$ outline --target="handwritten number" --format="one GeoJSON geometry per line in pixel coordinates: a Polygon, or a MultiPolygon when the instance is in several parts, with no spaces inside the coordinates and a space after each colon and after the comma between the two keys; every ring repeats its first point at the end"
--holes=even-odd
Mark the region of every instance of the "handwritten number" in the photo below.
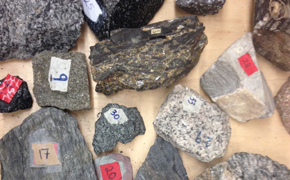
{"type": "Polygon", "coordinates": [[[206,143],[206,147],[209,147],[210,146],[210,142],[214,139],[209,137],[208,136],[208,141],[206,143]]]}
{"type": "Polygon", "coordinates": [[[245,60],[243,60],[243,62],[246,68],[250,67],[251,65],[252,64],[247,62],[250,60],[247,59],[245,60]]]}
{"type": "MultiPolygon", "coordinates": [[[[200,131],[195,139],[195,142],[199,144],[201,143],[201,131],[200,131]]],[[[207,139],[208,139],[206,143],[206,147],[208,147],[212,144],[209,143],[213,140],[213,138],[207,137],[207,139]]],[[[205,134],[203,137],[206,138],[205,134]]]]}
{"type": "Polygon", "coordinates": [[[201,141],[200,134],[201,136],[201,131],[200,131],[197,136],[195,140],[197,144],[198,142],[198,145],[201,141]]]}
{"type": "Polygon", "coordinates": [[[51,154],[49,152],[49,148],[44,148],[46,149],[41,149],[39,150],[40,158],[42,159],[41,151],[42,153],[42,151],[46,151],[45,156],[46,154],[46,159],[48,159],[48,155],[51,154]]]}
{"type": "Polygon", "coordinates": [[[117,114],[117,110],[115,110],[110,114],[115,118],[113,119],[117,120],[121,117],[119,116],[121,115],[117,114]]]}
{"type": "Polygon", "coordinates": [[[105,172],[106,171],[109,178],[110,179],[114,179],[116,177],[116,173],[114,172],[113,172],[109,174],[109,171],[111,171],[115,168],[113,166],[109,166],[111,167],[111,169],[105,168],[105,172]]]}
{"type": "Polygon", "coordinates": [[[94,6],[91,2],[90,4],[90,0],[84,0],[85,3],[87,8],[90,10],[91,10],[95,7],[94,6]]]}
{"type": "Polygon", "coordinates": [[[196,99],[189,97],[188,103],[194,105],[195,105],[196,101],[196,99]]]}

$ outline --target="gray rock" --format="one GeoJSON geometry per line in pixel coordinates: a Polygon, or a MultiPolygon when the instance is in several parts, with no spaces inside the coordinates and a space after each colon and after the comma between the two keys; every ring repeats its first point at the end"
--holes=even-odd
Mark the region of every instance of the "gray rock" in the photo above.
{"type": "Polygon", "coordinates": [[[2,180],[65,180],[97,180],[94,167],[91,153],[89,151],[85,141],[78,128],[77,120],[69,114],[55,108],[42,108],[25,119],[21,125],[14,128],[7,133],[0,141],[0,150],[1,174],[2,180]],[[41,148],[39,152],[32,149],[37,145],[43,146],[46,143],[54,143],[54,148],[46,150],[49,154],[46,156],[46,151],[41,148]],[[42,158],[45,159],[45,155],[47,163],[52,163],[39,165],[38,162],[40,153],[42,153],[42,158]],[[52,159],[54,154],[56,159],[52,159]]]}
{"type": "Polygon", "coordinates": [[[188,180],[187,173],[183,165],[183,162],[180,156],[178,151],[169,143],[165,141],[162,138],[158,137],[157,138],[154,144],[150,149],[145,161],[139,169],[134,180],[188,180]]]}
{"type": "Polygon", "coordinates": [[[201,85],[204,90],[216,104],[230,116],[238,121],[245,122],[252,119],[269,117],[273,114],[275,107],[274,101],[270,90],[261,71],[259,69],[253,45],[251,33],[247,33],[228,48],[218,59],[201,77],[201,85]]]}
{"type": "Polygon", "coordinates": [[[155,130],[160,137],[169,142],[175,147],[195,157],[201,161],[208,162],[216,158],[224,157],[231,133],[231,130],[228,115],[220,109],[216,104],[208,102],[195,91],[182,85],[176,85],[161,106],[154,122],[153,122],[155,130]]]}
{"type": "Polygon", "coordinates": [[[90,109],[90,102],[89,87],[87,70],[86,57],[84,54],[75,52],[61,53],[57,53],[48,51],[44,51],[33,58],[33,63],[34,87],[33,89],[34,95],[39,106],[53,106],[62,109],[77,110],[90,109]],[[71,60],[69,75],[67,82],[67,92],[63,92],[52,90],[50,86],[51,74],[50,70],[52,57],[56,57],[65,60],[71,60]]]}
{"type": "Polygon", "coordinates": [[[227,162],[223,162],[205,170],[202,174],[195,178],[194,180],[267,180],[286,180],[290,179],[290,170],[284,165],[279,164],[279,163],[274,161],[267,157],[261,155],[248,153],[236,153],[228,159],[227,162]]]}
{"type": "Polygon", "coordinates": [[[101,152],[109,151],[115,147],[118,141],[124,144],[131,142],[134,138],[138,135],[144,134],[146,129],[142,118],[137,108],[128,108],[124,106],[116,104],[109,104],[103,108],[100,118],[96,121],[95,126],[95,132],[93,141],[93,145],[95,153],[98,154],[101,152]]]}
{"type": "Polygon", "coordinates": [[[83,22],[83,18],[81,2],[77,0],[49,1],[44,1],[26,0],[16,1],[0,0],[0,37],[1,41],[0,48],[0,61],[13,58],[24,59],[32,58],[37,52],[41,52],[44,50],[50,50],[60,52],[66,52],[74,46],[81,33],[81,25],[83,22]]]}
{"type": "Polygon", "coordinates": [[[218,13],[218,10],[222,8],[226,0],[175,0],[176,4],[183,10],[190,13],[197,15],[202,15],[213,14],[211,15],[218,13]]]}

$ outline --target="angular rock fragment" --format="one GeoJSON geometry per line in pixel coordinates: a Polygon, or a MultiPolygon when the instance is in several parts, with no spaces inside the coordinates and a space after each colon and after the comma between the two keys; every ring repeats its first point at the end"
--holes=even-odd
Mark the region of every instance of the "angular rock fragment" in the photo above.
{"type": "Polygon", "coordinates": [[[161,106],[153,124],[157,134],[177,148],[195,157],[201,161],[208,162],[214,160],[212,159],[223,157],[226,151],[227,145],[228,145],[231,132],[228,115],[219,108],[216,104],[208,102],[200,96],[197,92],[182,85],[176,85],[161,106]]]}
{"type": "Polygon", "coordinates": [[[253,46],[251,33],[245,35],[230,46],[218,59],[201,77],[201,85],[205,91],[216,104],[230,116],[238,121],[245,122],[252,119],[269,117],[274,113],[275,106],[272,94],[265,80],[263,75],[258,66],[254,48],[253,46]]]}
{"type": "Polygon", "coordinates": [[[290,9],[290,0],[255,0],[254,26],[253,37],[253,41],[256,51],[266,59],[282,70],[286,71],[290,71],[290,9]]]}
{"type": "Polygon", "coordinates": [[[207,42],[207,38],[203,32],[205,28],[198,20],[197,16],[184,16],[173,20],[160,22],[143,27],[140,29],[122,29],[113,31],[111,38],[100,42],[91,48],[90,61],[93,80],[97,82],[96,92],[101,92],[107,95],[117,92],[124,89],[133,89],[140,91],[155,89],[161,87],[167,87],[176,81],[188,74],[197,63],[201,53],[207,42]]]}
{"type": "Polygon", "coordinates": [[[205,170],[202,174],[195,178],[194,180],[239,180],[243,179],[248,180],[258,180],[267,179],[272,180],[276,179],[283,180],[290,179],[290,170],[284,165],[278,163],[278,162],[274,161],[267,157],[261,155],[248,153],[236,153],[228,159],[227,162],[223,162],[205,170]]]}
{"type": "Polygon", "coordinates": [[[62,53],[58,53],[47,51],[37,54],[33,59],[33,63],[34,87],[33,89],[34,95],[39,106],[53,106],[62,109],[77,110],[90,109],[90,102],[89,87],[87,69],[86,58],[84,54],[75,52],[62,53]]]}
{"type": "Polygon", "coordinates": [[[218,10],[222,8],[226,0],[175,0],[176,4],[183,10],[190,13],[197,15],[202,15],[213,14],[211,15],[218,13],[218,10]]]}
{"type": "Polygon", "coordinates": [[[114,148],[118,141],[124,144],[131,142],[137,135],[143,135],[146,129],[142,118],[137,108],[128,108],[124,106],[116,104],[109,104],[103,108],[100,118],[96,121],[95,126],[95,132],[93,141],[93,145],[95,153],[98,154],[102,152],[108,151],[114,148]]]}
{"type": "Polygon", "coordinates": [[[79,0],[48,1],[42,1],[26,0],[16,1],[0,0],[0,37],[1,41],[0,46],[0,61],[14,58],[21,59],[25,59],[32,58],[36,53],[48,50],[59,52],[66,52],[74,46],[81,33],[81,25],[83,22],[83,17],[81,3],[79,0]]]}
{"type": "Polygon", "coordinates": [[[77,120],[69,114],[55,108],[42,108],[25,119],[21,125],[14,128],[7,133],[0,141],[0,150],[1,174],[2,180],[30,180],[34,179],[49,180],[61,180],[66,179],[77,180],[97,180],[91,154],[88,149],[85,141],[78,128],[77,120]]]}
{"type": "Polygon", "coordinates": [[[180,156],[178,151],[169,143],[165,141],[162,138],[158,137],[157,138],[154,144],[150,149],[145,161],[139,169],[134,180],[188,180],[187,173],[183,165],[183,162],[180,156]]]}

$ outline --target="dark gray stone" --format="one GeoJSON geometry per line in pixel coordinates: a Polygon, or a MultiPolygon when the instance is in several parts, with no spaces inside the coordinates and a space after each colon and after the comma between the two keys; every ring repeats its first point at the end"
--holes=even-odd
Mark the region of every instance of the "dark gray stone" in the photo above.
{"type": "Polygon", "coordinates": [[[222,8],[226,0],[175,0],[176,4],[183,10],[190,13],[197,15],[202,15],[213,14],[211,15],[218,13],[218,10],[222,8]]]}

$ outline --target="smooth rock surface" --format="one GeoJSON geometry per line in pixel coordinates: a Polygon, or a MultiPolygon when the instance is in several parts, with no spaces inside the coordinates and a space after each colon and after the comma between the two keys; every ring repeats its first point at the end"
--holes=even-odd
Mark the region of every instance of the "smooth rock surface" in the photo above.
{"type": "Polygon", "coordinates": [[[271,91],[268,86],[263,75],[258,66],[254,48],[253,46],[251,33],[247,33],[228,48],[218,59],[201,77],[200,81],[203,89],[218,106],[230,116],[235,119],[242,122],[246,122],[252,119],[269,117],[274,113],[275,106],[271,91]]]}
{"type": "Polygon", "coordinates": [[[81,33],[81,25],[84,23],[81,4],[79,0],[46,1],[23,0],[17,1],[0,0],[0,37],[1,41],[0,46],[0,61],[16,58],[19,59],[25,59],[32,58],[36,53],[48,50],[59,52],[66,52],[74,46],[81,33]]]}
{"type": "Polygon", "coordinates": [[[96,88],[96,92],[101,92],[107,95],[112,94],[124,89],[133,89],[140,91],[155,89],[161,87],[168,87],[173,83],[186,75],[194,68],[198,61],[201,53],[207,42],[207,37],[203,32],[205,28],[198,20],[197,16],[186,16],[175,19],[156,23],[145,26],[140,29],[122,29],[114,31],[110,39],[102,41],[91,47],[90,61],[93,80],[97,83],[96,88]]]}
{"type": "MultiPolygon", "coordinates": [[[[21,125],[14,128],[7,133],[0,141],[0,151],[1,173],[2,180],[58,180],[97,180],[97,179],[91,153],[89,151],[85,141],[78,128],[77,120],[69,114],[55,108],[42,108],[25,119],[21,125]],[[58,154],[60,154],[60,160],[61,164],[60,168],[54,169],[54,166],[35,167],[31,167],[35,162],[31,153],[31,144],[37,142],[41,143],[48,142],[58,143],[58,154]]],[[[50,157],[51,153],[47,155],[50,157]]]]}
{"type": "Polygon", "coordinates": [[[183,10],[190,13],[197,15],[202,15],[213,14],[211,15],[218,13],[218,10],[221,9],[226,1],[227,0],[175,0],[176,4],[183,10]]]}
{"type": "Polygon", "coordinates": [[[212,161],[213,159],[223,157],[230,139],[231,131],[228,115],[220,109],[216,104],[208,102],[195,91],[182,85],[176,85],[161,106],[153,124],[156,132],[160,136],[165,140],[171,143],[175,147],[195,157],[201,161],[206,162],[212,161]]]}
{"type": "Polygon", "coordinates": [[[98,154],[102,152],[108,151],[114,148],[118,141],[124,144],[131,142],[137,135],[143,135],[146,129],[142,118],[137,108],[128,108],[124,106],[116,104],[109,104],[103,108],[101,114],[100,118],[96,121],[95,126],[95,132],[93,141],[93,145],[95,153],[98,154]]]}

